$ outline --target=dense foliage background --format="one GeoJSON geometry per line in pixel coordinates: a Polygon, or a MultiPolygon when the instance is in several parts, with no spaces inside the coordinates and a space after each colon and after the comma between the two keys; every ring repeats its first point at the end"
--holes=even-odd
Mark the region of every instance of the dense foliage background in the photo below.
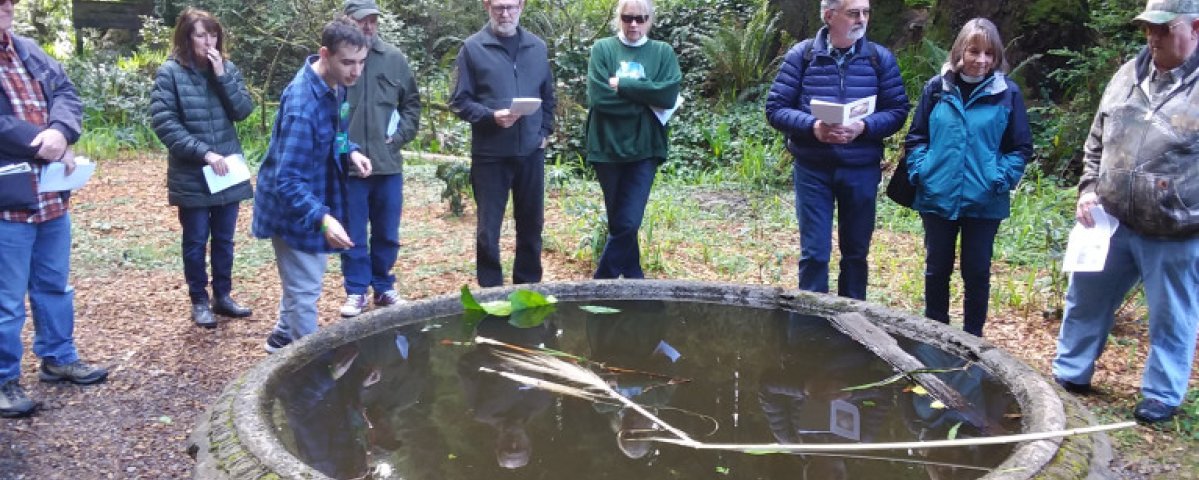
{"type": "MultiPolygon", "coordinates": [[[[1103,86],[1112,72],[1144,43],[1128,20],[1141,8],[1140,0],[875,0],[869,37],[887,44],[897,53],[913,102],[923,82],[936,72],[959,25],[973,16],[988,16],[999,24],[1009,45],[1009,57],[1030,101],[1037,144],[1033,175],[1043,174],[1063,186],[1075,182],[1081,145],[1103,86]]],[[[811,35],[820,25],[817,0],[790,2],[763,0],[661,0],[651,36],[674,45],[684,70],[686,104],[672,126],[672,151],[666,174],[691,182],[732,182],[755,187],[786,187],[791,165],[780,136],[765,124],[761,103],[783,53],[798,39],[811,35]]],[[[16,24],[23,32],[36,38],[65,62],[87,102],[87,135],[81,147],[100,157],[125,148],[157,148],[157,142],[147,129],[146,107],[153,74],[166,55],[173,18],[189,3],[212,11],[223,21],[230,38],[230,56],[245,72],[262,109],[241,128],[252,158],[262,153],[268,138],[273,102],[304,57],[313,51],[319,27],[340,8],[340,0],[199,1],[155,0],[156,17],[148,18],[138,37],[117,31],[83,31],[85,50],[74,53],[69,4],[48,0],[22,1],[16,24]]],[[[458,154],[468,151],[467,127],[446,111],[450,66],[462,39],[480,28],[486,19],[480,0],[382,0],[381,35],[406,51],[415,69],[426,105],[420,136],[411,148],[435,153],[458,154]]],[[[585,106],[584,77],[590,44],[610,33],[611,0],[529,0],[521,23],[548,41],[560,93],[559,122],[549,158],[569,171],[585,173],[580,157],[585,106]]]]}

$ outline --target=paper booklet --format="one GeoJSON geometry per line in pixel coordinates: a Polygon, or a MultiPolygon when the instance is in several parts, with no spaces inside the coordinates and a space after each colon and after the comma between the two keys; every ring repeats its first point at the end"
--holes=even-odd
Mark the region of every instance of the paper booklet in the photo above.
{"type": "Polygon", "coordinates": [[[1062,271],[1067,272],[1099,272],[1104,270],[1106,258],[1110,247],[1110,238],[1116,232],[1120,223],[1118,219],[1106,213],[1102,206],[1096,206],[1089,209],[1095,226],[1088,228],[1079,223],[1075,224],[1069,236],[1067,247],[1063,257],[1062,271]]]}
{"type": "Polygon", "coordinates": [[[674,106],[668,109],[664,109],[655,107],[650,107],[661,124],[665,126],[672,116],[677,110],[684,103],[684,99],[682,95],[678,95],[674,106]]]}
{"type": "Polygon", "coordinates": [[[225,157],[225,162],[228,170],[224,176],[217,175],[210,164],[203,167],[203,173],[211,194],[214,194],[249,180],[250,178],[250,173],[243,156],[239,153],[225,157]]]}
{"type": "Polygon", "coordinates": [[[529,115],[539,110],[541,106],[542,101],[540,98],[530,97],[519,97],[513,99],[508,111],[520,115],[529,115]]]}
{"type": "Polygon", "coordinates": [[[849,124],[857,121],[873,113],[875,109],[876,96],[872,95],[846,104],[842,104],[816,99],[811,100],[810,107],[811,113],[819,119],[828,124],[849,124]]]}
{"type": "MultiPolygon", "coordinates": [[[[94,174],[96,165],[86,157],[80,156],[74,156],[76,167],[70,175],[66,175],[66,166],[61,162],[54,162],[46,164],[42,169],[38,184],[40,193],[63,191],[72,191],[81,188],[94,174]]],[[[69,151],[66,155],[74,155],[69,151]]]]}

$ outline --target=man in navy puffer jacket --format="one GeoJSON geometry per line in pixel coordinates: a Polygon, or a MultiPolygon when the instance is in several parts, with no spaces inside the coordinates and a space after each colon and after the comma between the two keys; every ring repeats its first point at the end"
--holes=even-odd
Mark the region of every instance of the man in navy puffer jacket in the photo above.
{"type": "Polygon", "coordinates": [[[883,140],[897,132],[903,125],[910,107],[898,66],[892,53],[885,48],[863,38],[870,16],[870,0],[821,0],[823,27],[812,39],[805,40],[790,49],[771,88],[766,104],[766,114],[770,125],[787,135],[787,146],[795,158],[794,174],[797,218],[801,237],[801,254],[799,264],[799,289],[827,293],[834,202],[838,209],[838,233],[841,256],[838,295],[864,300],[867,286],[867,257],[875,219],[875,201],[881,176],[880,164],[884,149],[883,140]],[[853,123],[829,125],[812,115],[810,105],[813,98],[843,104],[870,96],[876,96],[875,112],[853,123]]]}

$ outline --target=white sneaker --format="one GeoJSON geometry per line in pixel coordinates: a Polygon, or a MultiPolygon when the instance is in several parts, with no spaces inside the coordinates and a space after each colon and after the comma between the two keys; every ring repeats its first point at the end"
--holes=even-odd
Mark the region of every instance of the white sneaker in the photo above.
{"type": "Polygon", "coordinates": [[[340,309],[341,316],[346,317],[353,317],[362,313],[365,309],[367,305],[367,300],[365,295],[358,295],[352,294],[347,296],[346,301],[340,309]]]}

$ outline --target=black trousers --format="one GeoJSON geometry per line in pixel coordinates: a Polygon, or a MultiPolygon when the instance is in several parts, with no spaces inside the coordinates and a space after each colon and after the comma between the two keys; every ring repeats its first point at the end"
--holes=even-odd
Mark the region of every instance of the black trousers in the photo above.
{"type": "Polygon", "coordinates": [[[481,287],[503,286],[503,275],[499,246],[499,237],[510,192],[513,200],[513,217],[515,224],[515,256],[511,281],[515,284],[540,282],[542,277],[541,253],[544,218],[544,149],[539,149],[529,156],[521,157],[476,157],[472,159],[471,182],[477,209],[476,248],[477,280],[481,287]]]}

